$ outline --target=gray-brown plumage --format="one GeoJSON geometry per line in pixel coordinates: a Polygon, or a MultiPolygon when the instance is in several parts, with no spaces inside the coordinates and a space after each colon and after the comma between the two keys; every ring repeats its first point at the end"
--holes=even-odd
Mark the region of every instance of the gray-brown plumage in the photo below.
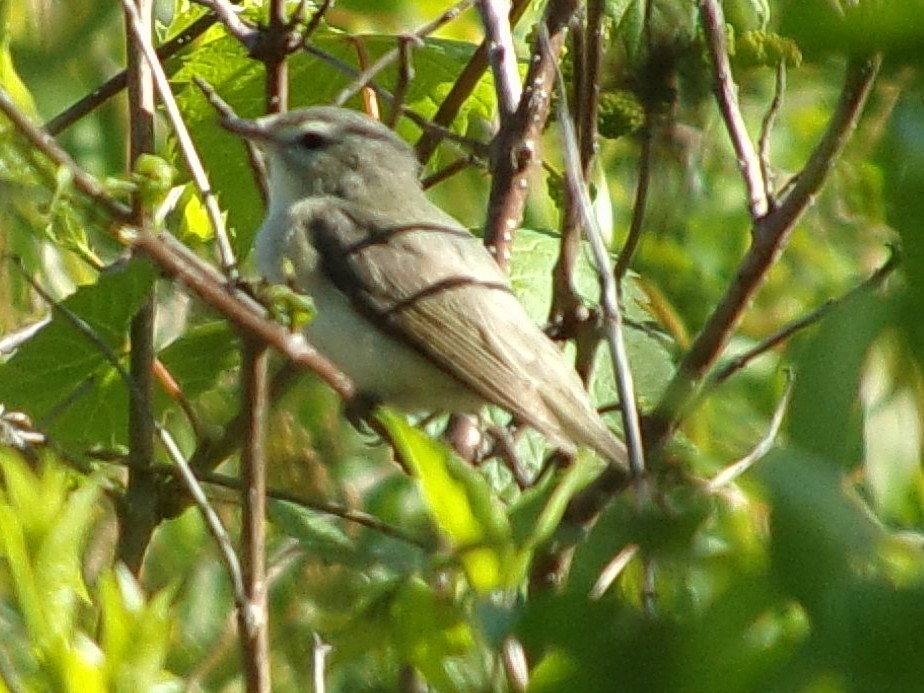
{"type": "Polygon", "coordinates": [[[485,403],[497,404],[547,436],[555,445],[572,452],[576,445],[592,449],[623,469],[627,465],[624,445],[609,431],[591,405],[577,375],[556,346],[533,323],[511,291],[508,279],[478,239],[427,199],[418,181],[418,165],[410,147],[383,125],[358,113],[333,107],[315,107],[253,121],[227,120],[226,127],[258,143],[266,155],[269,173],[270,210],[256,237],[256,262],[262,274],[273,283],[294,279],[295,287],[313,298],[318,313],[305,330],[310,341],[350,377],[360,392],[407,410],[475,411],[485,403]],[[285,277],[284,266],[294,268],[294,276],[285,277]]]}

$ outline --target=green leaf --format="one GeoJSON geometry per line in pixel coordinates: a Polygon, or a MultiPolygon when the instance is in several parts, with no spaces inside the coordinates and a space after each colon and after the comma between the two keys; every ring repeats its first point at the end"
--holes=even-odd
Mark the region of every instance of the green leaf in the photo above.
{"type": "Polygon", "coordinates": [[[510,527],[503,511],[483,476],[452,453],[448,447],[431,439],[410,425],[400,416],[380,406],[375,413],[376,420],[387,429],[400,457],[419,484],[431,516],[458,555],[471,585],[480,593],[517,583],[519,576],[516,567],[510,527]]]}
{"type": "Polygon", "coordinates": [[[73,491],[71,478],[64,469],[50,463],[43,463],[38,474],[30,470],[22,460],[7,451],[0,456],[0,467],[3,473],[4,492],[0,508],[0,538],[13,575],[17,599],[31,637],[42,647],[52,647],[53,643],[65,641],[74,628],[76,599],[88,599],[82,575],[82,551],[89,534],[98,499],[98,486],[94,483],[84,484],[73,491]]]}
{"type": "MultiPolygon", "coordinates": [[[[0,0],[0,86],[10,97],[19,110],[29,117],[36,117],[37,109],[31,93],[19,75],[10,52],[10,45],[13,35],[10,19],[13,8],[13,0],[0,0]]],[[[0,121],[0,134],[5,129],[5,125],[0,121]]]]}
{"type": "Polygon", "coordinates": [[[452,676],[446,660],[453,656],[463,654],[473,646],[474,639],[471,627],[458,607],[418,578],[411,578],[402,584],[394,593],[388,607],[389,620],[392,639],[402,659],[418,668],[430,684],[441,690],[447,691],[462,690],[452,676]]]}
{"type": "Polygon", "coordinates": [[[795,384],[787,427],[793,444],[846,467],[854,466],[862,456],[862,414],[859,404],[860,379],[870,346],[883,327],[889,311],[887,302],[872,295],[860,294],[838,306],[823,323],[814,338],[797,354],[795,384]]]}
{"type": "Polygon", "coordinates": [[[774,573],[782,586],[802,602],[810,612],[825,606],[826,599],[833,591],[854,582],[857,577],[854,567],[872,563],[882,536],[868,516],[843,492],[841,475],[826,459],[792,448],[772,452],[762,463],[758,471],[769,487],[771,495],[771,555],[774,573]]]}
{"type": "Polygon", "coordinates": [[[173,593],[164,590],[147,601],[138,583],[123,566],[101,577],[99,590],[102,619],[102,647],[109,690],[115,693],[129,693],[154,690],[164,677],[163,669],[170,638],[170,604],[173,593]]]}
{"type": "Polygon", "coordinates": [[[180,385],[186,398],[194,398],[212,388],[222,375],[233,372],[239,366],[238,336],[226,321],[209,321],[184,331],[182,335],[158,353],[158,357],[173,377],[180,385]]]}
{"type": "Polygon", "coordinates": [[[839,53],[857,55],[867,53],[884,52],[901,61],[921,65],[920,41],[924,31],[924,0],[857,0],[833,2],[829,0],[803,0],[784,4],[782,31],[793,37],[803,50],[815,54],[839,53]]]}
{"type": "Polygon", "coordinates": [[[354,541],[322,514],[305,507],[283,501],[269,501],[269,515],[272,522],[288,535],[297,538],[312,555],[323,556],[325,561],[334,561],[339,563],[354,564],[358,561],[362,562],[363,556],[358,554],[354,541]]]}
{"type": "Polygon", "coordinates": [[[7,407],[28,413],[38,426],[55,437],[59,443],[72,443],[80,446],[113,444],[126,441],[128,393],[125,384],[95,339],[122,358],[126,350],[126,335],[131,319],[151,289],[154,279],[153,269],[147,261],[134,260],[101,275],[95,284],[83,286],[61,303],[62,309],[54,312],[52,322],[19,349],[7,363],[0,365],[0,399],[7,407]],[[93,332],[93,339],[76,327],[64,310],[80,319],[93,332]]]}
{"type": "Polygon", "coordinates": [[[549,475],[538,484],[524,492],[517,500],[510,511],[510,520],[516,545],[521,549],[531,550],[550,538],[559,527],[561,519],[571,498],[597,475],[601,470],[601,465],[586,455],[580,455],[562,475],[549,475]]]}

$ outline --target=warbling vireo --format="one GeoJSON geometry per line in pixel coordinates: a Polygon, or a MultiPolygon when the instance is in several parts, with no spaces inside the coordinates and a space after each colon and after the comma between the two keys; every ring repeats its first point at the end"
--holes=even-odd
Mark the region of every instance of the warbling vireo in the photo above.
{"type": "Polygon", "coordinates": [[[268,164],[269,211],[255,239],[257,268],[271,283],[287,282],[313,299],[317,313],[305,330],[309,340],[352,379],[360,393],[409,411],[474,412],[486,403],[498,405],[547,436],[555,445],[571,453],[578,446],[590,448],[625,470],[625,446],[609,431],[590,403],[579,377],[553,342],[534,324],[512,292],[507,277],[477,238],[428,200],[418,180],[419,166],[410,147],[385,126],[357,112],[331,107],[314,107],[248,121],[227,117],[223,125],[259,145],[268,164]]]}

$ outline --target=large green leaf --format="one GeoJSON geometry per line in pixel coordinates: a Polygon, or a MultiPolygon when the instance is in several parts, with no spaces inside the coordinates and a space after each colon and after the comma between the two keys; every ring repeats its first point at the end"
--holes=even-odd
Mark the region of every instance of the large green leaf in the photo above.
{"type": "Polygon", "coordinates": [[[515,584],[520,577],[509,525],[504,511],[485,479],[476,469],[462,461],[445,445],[433,440],[419,430],[409,425],[404,418],[384,408],[378,408],[375,417],[387,429],[400,457],[419,484],[431,516],[458,556],[473,587],[482,592],[515,584]]]}
{"type": "Polygon", "coordinates": [[[59,442],[78,445],[110,445],[126,440],[128,413],[128,390],[101,344],[125,364],[126,336],[131,319],[152,287],[155,275],[151,266],[145,261],[135,260],[101,275],[95,284],[84,286],[62,302],[61,309],[54,311],[52,322],[25,344],[4,364],[0,365],[0,400],[7,408],[24,411],[32,417],[38,427],[53,435],[59,442]],[[92,337],[74,323],[73,315],[92,333],[92,337]]]}
{"type": "MultiPolygon", "coordinates": [[[[510,275],[514,290],[532,318],[540,325],[547,320],[552,298],[552,287],[550,279],[559,251],[560,242],[558,236],[549,232],[521,229],[515,239],[510,275]]],[[[671,357],[661,341],[640,328],[627,326],[624,332],[629,360],[640,400],[644,403],[655,402],[673,372],[671,357]]],[[[601,347],[596,362],[596,376],[591,392],[593,400],[600,405],[611,404],[617,401],[616,392],[608,351],[601,347]]],[[[590,253],[585,244],[586,252],[582,252],[576,267],[574,279],[577,291],[588,305],[597,305],[599,298],[599,283],[590,253]]],[[[625,283],[624,307],[626,316],[637,323],[649,322],[651,318],[646,309],[648,299],[633,275],[625,283]]]]}

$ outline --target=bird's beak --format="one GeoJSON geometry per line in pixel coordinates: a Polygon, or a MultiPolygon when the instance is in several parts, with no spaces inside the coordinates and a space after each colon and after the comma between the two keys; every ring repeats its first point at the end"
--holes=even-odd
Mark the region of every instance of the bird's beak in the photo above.
{"type": "Polygon", "coordinates": [[[226,129],[258,144],[263,144],[271,140],[269,129],[258,121],[248,120],[232,116],[225,116],[220,120],[221,125],[226,129]]]}

